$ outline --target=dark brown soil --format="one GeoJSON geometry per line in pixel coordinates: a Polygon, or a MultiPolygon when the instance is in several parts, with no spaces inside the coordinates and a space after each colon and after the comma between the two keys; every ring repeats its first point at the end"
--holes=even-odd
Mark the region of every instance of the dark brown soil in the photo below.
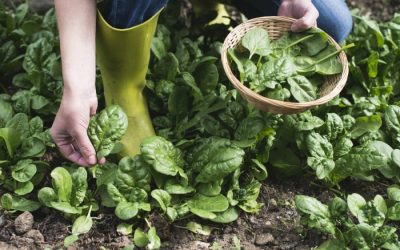
{"type": "MultiPolygon", "coordinates": [[[[264,182],[259,201],[265,204],[259,214],[254,215],[242,214],[237,221],[228,225],[219,225],[197,220],[200,224],[206,224],[214,228],[210,236],[197,235],[181,228],[188,221],[182,221],[171,225],[160,217],[155,214],[151,217],[151,222],[156,226],[159,235],[163,242],[163,249],[189,250],[194,249],[234,249],[234,237],[239,238],[242,249],[250,250],[255,249],[294,249],[301,250],[310,249],[317,246],[324,240],[323,236],[305,232],[299,223],[299,217],[294,207],[293,201],[296,194],[304,194],[313,196],[325,202],[334,196],[334,192],[317,186],[309,179],[301,177],[301,179],[281,180],[270,178],[264,182]]],[[[15,228],[15,215],[0,215],[0,249],[58,249],[62,247],[64,238],[70,234],[71,222],[63,218],[57,213],[46,208],[42,208],[34,214],[33,232],[17,235],[15,228]]],[[[110,249],[119,249],[132,244],[132,237],[121,235],[115,230],[119,222],[110,210],[94,217],[94,225],[91,231],[80,239],[71,249],[99,249],[103,247],[110,249]]],[[[393,14],[400,9],[400,0],[350,0],[349,5],[360,8],[364,14],[383,20],[390,19],[393,14]]],[[[370,183],[349,181],[343,185],[347,193],[358,192],[370,198],[377,194],[385,194],[386,183],[375,183],[369,186],[370,183]]],[[[40,10],[40,1],[32,0],[31,4],[40,10]]]]}
{"type": "MultiPolygon", "coordinates": [[[[233,239],[237,237],[240,241],[242,249],[296,249],[301,250],[310,249],[317,246],[324,241],[324,237],[315,233],[308,233],[303,230],[299,222],[299,217],[294,207],[294,196],[298,194],[305,194],[316,197],[324,203],[334,197],[334,193],[314,184],[312,179],[302,178],[301,182],[296,179],[282,180],[271,178],[264,183],[260,195],[260,201],[265,204],[259,214],[242,214],[238,220],[228,225],[212,224],[206,221],[196,220],[200,224],[211,226],[214,230],[210,236],[199,235],[182,228],[190,220],[170,224],[155,213],[149,218],[155,227],[163,243],[162,249],[168,249],[185,250],[208,249],[212,246],[220,246],[214,249],[232,249],[234,245],[233,239]]],[[[71,223],[56,213],[44,208],[37,213],[33,227],[43,234],[44,242],[35,241],[25,236],[19,236],[15,230],[15,224],[11,215],[6,217],[0,229],[0,249],[8,249],[1,246],[14,246],[20,249],[42,249],[49,247],[53,249],[62,247],[64,238],[70,234],[71,223]],[[5,241],[9,245],[4,245],[5,241]]],[[[109,249],[120,249],[133,243],[131,238],[120,234],[115,230],[119,222],[112,213],[99,214],[90,233],[82,236],[76,245],[80,249],[98,249],[103,246],[109,249]]],[[[356,191],[369,198],[377,193],[384,194],[385,184],[369,185],[363,182],[357,182],[351,181],[343,185],[349,193],[356,191]]]]}
{"type": "Polygon", "coordinates": [[[376,19],[386,21],[392,18],[393,14],[400,11],[400,0],[348,0],[349,5],[353,8],[357,8],[361,9],[363,14],[369,16],[370,16],[376,19]]]}

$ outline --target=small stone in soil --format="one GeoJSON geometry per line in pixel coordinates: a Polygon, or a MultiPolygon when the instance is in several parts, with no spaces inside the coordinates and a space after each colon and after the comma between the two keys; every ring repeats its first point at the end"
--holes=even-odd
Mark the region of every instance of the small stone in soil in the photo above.
{"type": "Polygon", "coordinates": [[[15,225],[14,223],[16,233],[18,234],[22,234],[25,233],[31,229],[32,229],[34,221],[33,216],[30,212],[25,212],[21,214],[15,219],[15,225]]]}
{"type": "Polygon", "coordinates": [[[233,232],[233,228],[230,226],[226,226],[223,231],[224,234],[228,234],[233,232]]]}
{"type": "Polygon", "coordinates": [[[39,230],[33,229],[24,234],[24,237],[27,238],[33,239],[36,242],[44,242],[44,237],[39,230]]]}
{"type": "Polygon", "coordinates": [[[278,207],[277,201],[273,198],[271,199],[270,199],[268,204],[271,211],[272,210],[276,210],[278,207]]]}
{"type": "Polygon", "coordinates": [[[4,242],[0,241],[0,249],[5,250],[16,250],[19,249],[11,245],[4,242]]]}
{"type": "Polygon", "coordinates": [[[290,233],[286,235],[283,239],[283,241],[288,242],[298,242],[300,240],[300,236],[296,234],[290,233]]]}
{"type": "Polygon", "coordinates": [[[260,246],[265,245],[269,243],[271,243],[275,240],[273,235],[269,233],[260,233],[262,234],[257,234],[255,238],[255,244],[260,246]]]}
{"type": "Polygon", "coordinates": [[[264,225],[265,228],[270,229],[273,227],[272,224],[272,222],[268,220],[267,220],[264,225]]]}
{"type": "Polygon", "coordinates": [[[255,216],[249,216],[249,221],[253,224],[257,224],[259,222],[257,217],[255,216]]]}
{"type": "Polygon", "coordinates": [[[33,239],[29,238],[22,237],[22,236],[15,235],[11,237],[9,241],[15,246],[15,247],[25,249],[32,249],[32,247],[34,244],[35,243],[33,239]]]}
{"type": "Polygon", "coordinates": [[[0,227],[4,225],[5,224],[5,220],[3,215],[0,215],[0,227]]]}
{"type": "Polygon", "coordinates": [[[194,249],[208,249],[210,245],[211,244],[199,241],[195,241],[195,244],[196,248],[194,249]]]}

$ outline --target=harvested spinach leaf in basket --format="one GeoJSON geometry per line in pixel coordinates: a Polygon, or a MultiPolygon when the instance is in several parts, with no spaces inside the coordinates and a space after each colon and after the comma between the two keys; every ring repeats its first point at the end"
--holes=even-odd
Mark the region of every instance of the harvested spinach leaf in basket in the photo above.
{"type": "Polygon", "coordinates": [[[323,31],[317,28],[312,28],[306,31],[299,33],[288,32],[276,40],[272,41],[269,37],[268,32],[262,28],[253,28],[245,34],[237,48],[228,50],[228,54],[236,66],[236,72],[238,72],[240,77],[240,81],[254,91],[261,94],[266,97],[279,100],[288,101],[306,102],[315,100],[318,96],[318,90],[323,81],[323,77],[325,76],[338,74],[342,72],[342,65],[338,59],[337,55],[343,50],[353,46],[353,44],[348,45],[339,50],[336,49],[334,45],[328,42],[328,35],[323,31]]]}

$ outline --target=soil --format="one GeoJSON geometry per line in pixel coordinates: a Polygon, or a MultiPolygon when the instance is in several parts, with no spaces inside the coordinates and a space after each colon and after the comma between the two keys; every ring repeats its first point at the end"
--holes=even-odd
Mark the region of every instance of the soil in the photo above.
{"type": "MultiPolygon", "coordinates": [[[[303,250],[318,246],[325,238],[315,232],[309,233],[303,230],[300,224],[298,215],[294,207],[293,201],[296,194],[304,194],[313,196],[324,202],[335,196],[335,192],[316,185],[313,180],[308,178],[281,180],[270,176],[264,183],[260,195],[259,201],[265,204],[260,213],[255,215],[247,214],[242,214],[238,220],[233,223],[226,225],[214,224],[196,219],[197,223],[210,225],[213,229],[211,236],[198,235],[182,228],[189,220],[175,223],[171,225],[155,213],[149,218],[156,228],[163,243],[162,249],[188,250],[193,249],[235,249],[234,238],[239,238],[242,249],[250,250],[257,249],[292,249],[303,250]]],[[[46,208],[42,208],[33,215],[25,212],[17,217],[11,214],[4,215],[0,214],[0,249],[57,249],[62,247],[64,238],[71,233],[71,223],[55,212],[46,208]],[[33,217],[34,223],[30,223],[33,217]]],[[[95,218],[92,230],[87,234],[82,236],[78,242],[71,249],[99,249],[103,247],[107,249],[119,249],[132,244],[131,237],[122,235],[115,230],[119,222],[111,211],[106,211],[95,218]]],[[[400,7],[400,0],[350,0],[349,5],[360,8],[364,14],[372,16],[381,20],[388,20],[400,7]]],[[[348,181],[342,185],[346,193],[359,192],[367,198],[371,198],[376,194],[385,194],[386,183],[377,183],[373,185],[363,182],[348,181]]],[[[31,0],[30,4],[38,11],[48,8],[51,1],[31,0]]]]}
{"type": "Polygon", "coordinates": [[[372,18],[385,21],[391,19],[394,14],[394,13],[399,12],[400,8],[400,0],[348,0],[349,5],[353,8],[358,8],[362,11],[363,15],[371,16],[372,18]]]}
{"type": "MultiPolygon", "coordinates": [[[[233,249],[235,236],[239,239],[242,249],[250,250],[273,249],[282,250],[289,249],[304,250],[319,246],[326,238],[313,232],[309,233],[303,231],[299,221],[299,217],[294,207],[293,201],[296,194],[305,194],[316,197],[323,202],[326,202],[335,196],[334,192],[327,190],[314,184],[312,179],[302,178],[301,182],[296,179],[282,180],[272,177],[263,184],[259,199],[264,205],[259,214],[242,214],[237,221],[227,225],[214,224],[196,219],[199,224],[211,226],[213,230],[210,236],[199,235],[182,228],[190,219],[178,222],[171,225],[160,216],[155,213],[150,216],[150,221],[157,229],[158,234],[163,242],[162,249],[189,250],[208,249],[214,245],[214,249],[233,249]]],[[[54,249],[62,247],[64,238],[70,234],[71,223],[63,218],[58,214],[46,208],[41,208],[35,215],[35,223],[30,227],[23,226],[27,232],[21,235],[16,229],[20,216],[13,220],[12,215],[0,217],[0,249],[12,249],[16,247],[21,250],[28,249],[40,249],[49,248],[54,249]]],[[[95,223],[90,233],[83,235],[76,245],[77,248],[72,247],[68,249],[99,249],[103,247],[110,249],[120,249],[133,243],[130,237],[122,235],[115,230],[119,222],[113,214],[105,212],[94,218],[95,223]]],[[[371,186],[362,182],[351,181],[344,184],[345,190],[350,193],[355,191],[370,199],[374,194],[385,194],[386,183],[371,186]]],[[[28,213],[24,213],[24,217],[30,217],[28,213]]]]}

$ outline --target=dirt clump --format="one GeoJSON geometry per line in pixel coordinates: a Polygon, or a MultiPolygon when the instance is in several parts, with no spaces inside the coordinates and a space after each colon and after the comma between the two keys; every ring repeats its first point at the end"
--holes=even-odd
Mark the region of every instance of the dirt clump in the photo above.
{"type": "Polygon", "coordinates": [[[35,229],[32,229],[30,230],[26,233],[24,235],[25,238],[29,238],[35,241],[36,242],[44,242],[44,237],[40,231],[35,229]]]}
{"type": "Polygon", "coordinates": [[[270,233],[259,233],[261,234],[257,234],[255,238],[255,244],[260,246],[269,244],[270,243],[274,242],[274,236],[270,233]]]}
{"type": "Polygon", "coordinates": [[[20,235],[25,233],[32,229],[34,223],[34,219],[32,214],[29,212],[24,212],[18,216],[15,220],[14,226],[15,228],[15,232],[20,235]]]}

